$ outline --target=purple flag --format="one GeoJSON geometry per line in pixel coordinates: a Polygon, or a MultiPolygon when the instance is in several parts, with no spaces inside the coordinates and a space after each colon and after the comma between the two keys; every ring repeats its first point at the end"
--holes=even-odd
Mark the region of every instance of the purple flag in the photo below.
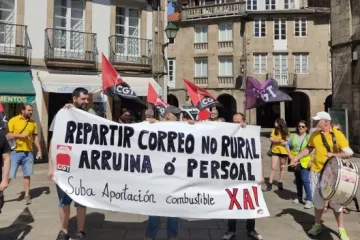
{"type": "Polygon", "coordinates": [[[263,83],[261,83],[256,79],[252,77],[247,77],[246,100],[246,109],[251,109],[267,103],[280,102],[288,101],[292,101],[292,99],[289,95],[284,93],[280,91],[276,80],[272,79],[268,79],[263,83]]]}

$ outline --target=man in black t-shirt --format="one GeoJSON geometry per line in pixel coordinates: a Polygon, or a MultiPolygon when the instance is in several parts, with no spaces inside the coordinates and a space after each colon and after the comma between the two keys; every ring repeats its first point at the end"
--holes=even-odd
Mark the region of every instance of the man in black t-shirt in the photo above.
{"type": "Polygon", "coordinates": [[[3,191],[7,188],[9,180],[10,162],[10,153],[11,149],[9,145],[4,131],[0,130],[0,214],[2,208],[4,204],[4,198],[3,191]]]}

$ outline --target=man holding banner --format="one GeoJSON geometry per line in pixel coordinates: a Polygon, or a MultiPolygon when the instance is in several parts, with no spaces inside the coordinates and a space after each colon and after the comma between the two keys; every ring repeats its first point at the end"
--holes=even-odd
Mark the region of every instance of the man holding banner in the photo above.
{"type": "MultiPolygon", "coordinates": [[[[145,237],[146,235],[145,240],[155,240],[160,223],[160,217],[158,216],[149,216],[148,223],[146,230],[145,237]]],[[[167,235],[169,240],[175,240],[178,234],[179,218],[173,217],[168,217],[167,220],[167,235]]],[[[164,117],[165,121],[178,121],[181,110],[173,106],[169,105],[165,110],[165,115],[164,117]]],[[[150,123],[155,123],[152,121],[150,121],[150,123]]]]}
{"type": "MultiPolygon", "coordinates": [[[[68,227],[70,215],[70,205],[72,201],[68,194],[61,189],[57,184],[56,186],[59,199],[59,212],[61,225],[61,229],[57,237],[57,240],[69,240],[70,236],[68,232],[68,227]]],[[[73,107],[95,114],[95,112],[88,111],[89,96],[88,91],[84,88],[77,88],[72,92],[73,103],[73,107]]],[[[71,240],[85,240],[85,231],[84,233],[86,214],[86,207],[82,205],[75,202],[75,206],[77,209],[77,221],[78,233],[71,240]]],[[[54,174],[53,164],[51,156],[51,145],[49,148],[48,176],[49,180],[53,180],[54,174]]],[[[49,129],[49,131],[54,131],[56,116],[55,116],[49,129]]],[[[71,105],[65,105],[66,108],[71,107],[71,105]]]]}
{"type": "MultiPolygon", "coordinates": [[[[246,228],[248,236],[249,236],[256,240],[262,240],[263,238],[255,229],[255,219],[247,219],[246,222],[246,228]]],[[[235,235],[236,229],[237,220],[235,219],[229,219],[228,222],[228,231],[224,234],[223,239],[224,240],[228,240],[232,239],[235,235]]],[[[245,115],[241,113],[235,113],[233,117],[233,123],[238,124],[239,124],[243,127],[247,126],[246,125],[245,115]]],[[[261,186],[264,182],[264,177],[263,164],[262,167],[262,179],[259,183],[261,186]]]]}

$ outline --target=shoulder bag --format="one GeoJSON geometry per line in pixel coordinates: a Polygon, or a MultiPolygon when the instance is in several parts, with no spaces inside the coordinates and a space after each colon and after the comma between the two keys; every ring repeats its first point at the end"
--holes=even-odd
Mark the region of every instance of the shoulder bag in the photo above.
{"type": "MultiPolygon", "coordinates": [[[[12,150],[13,149],[16,147],[16,139],[14,138],[12,139],[8,139],[8,142],[12,150]]],[[[23,132],[26,128],[29,122],[28,120],[24,127],[19,133],[20,134],[24,133],[23,132]]]]}

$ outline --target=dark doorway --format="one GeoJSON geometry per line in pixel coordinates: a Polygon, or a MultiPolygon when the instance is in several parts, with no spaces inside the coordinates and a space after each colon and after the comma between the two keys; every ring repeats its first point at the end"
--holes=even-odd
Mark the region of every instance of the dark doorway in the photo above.
{"type": "Polygon", "coordinates": [[[172,105],[176,107],[179,107],[179,103],[177,97],[175,95],[171,94],[170,93],[167,97],[167,100],[168,104],[172,105]]]}
{"type": "Polygon", "coordinates": [[[328,112],[328,109],[331,108],[332,108],[332,94],[327,97],[326,98],[324,104],[324,111],[328,112]]]}
{"type": "MultiPolygon", "coordinates": [[[[49,129],[53,120],[53,119],[57,113],[64,105],[68,103],[72,103],[72,94],[70,93],[54,93],[50,92],[49,94],[48,109],[48,127],[49,129]]],[[[49,144],[52,137],[52,133],[50,130],[48,133],[48,144],[49,144]]]]}
{"type": "Polygon", "coordinates": [[[303,120],[307,121],[309,124],[310,118],[310,100],[307,94],[302,92],[294,92],[289,94],[293,100],[294,101],[286,102],[285,105],[285,119],[287,123],[288,127],[295,127],[298,121],[303,120]]]}
{"type": "Polygon", "coordinates": [[[256,111],[257,125],[259,125],[264,128],[272,128],[274,127],[274,123],[277,118],[280,118],[280,103],[268,103],[261,106],[257,107],[256,111]]]}
{"type": "Polygon", "coordinates": [[[225,118],[226,122],[232,122],[232,118],[235,113],[236,113],[237,109],[237,103],[234,97],[228,94],[221,94],[217,99],[222,106],[223,107],[218,107],[217,109],[219,113],[219,116],[225,118]]]}

